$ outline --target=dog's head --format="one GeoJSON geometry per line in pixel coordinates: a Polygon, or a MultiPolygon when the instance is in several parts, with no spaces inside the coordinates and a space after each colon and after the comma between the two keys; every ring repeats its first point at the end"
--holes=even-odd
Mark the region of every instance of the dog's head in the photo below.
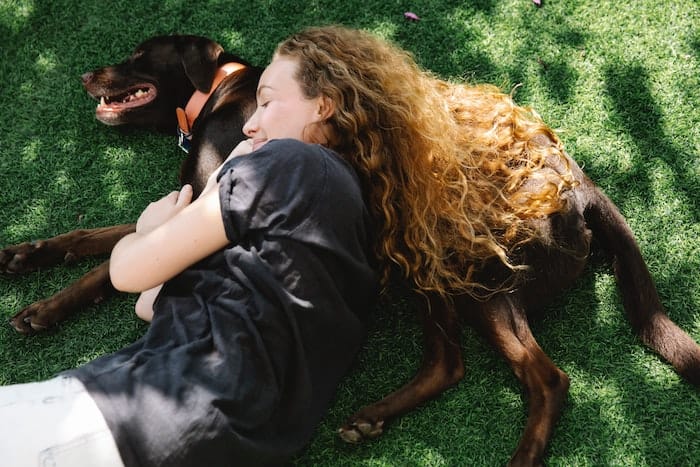
{"type": "Polygon", "coordinates": [[[152,128],[162,131],[173,132],[176,127],[176,107],[183,107],[196,89],[208,93],[218,66],[218,59],[224,48],[208,38],[187,35],[155,36],[140,44],[126,60],[118,64],[97,69],[82,75],[82,82],[87,92],[99,101],[96,111],[96,119],[108,125],[121,125],[128,124],[152,128]]]}

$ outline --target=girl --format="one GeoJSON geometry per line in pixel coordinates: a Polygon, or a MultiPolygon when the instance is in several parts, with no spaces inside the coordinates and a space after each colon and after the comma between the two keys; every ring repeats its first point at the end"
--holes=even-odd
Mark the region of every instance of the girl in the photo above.
{"type": "Polygon", "coordinates": [[[250,139],[238,146],[193,203],[189,186],[150,205],[140,216],[135,233],[124,238],[113,250],[110,265],[111,280],[118,290],[147,293],[141,297],[140,310],[152,311],[152,322],[145,336],[133,345],[71,371],[50,382],[6,387],[1,394],[3,465],[99,465],[238,466],[281,465],[307,443],[362,342],[364,331],[361,319],[377,293],[376,275],[370,263],[370,222],[356,174],[341,154],[329,149],[336,138],[326,120],[336,112],[336,103],[325,95],[307,96],[300,85],[298,60],[276,55],[259,82],[257,110],[243,129],[250,139]],[[152,307],[147,301],[163,283],[152,307]]]}

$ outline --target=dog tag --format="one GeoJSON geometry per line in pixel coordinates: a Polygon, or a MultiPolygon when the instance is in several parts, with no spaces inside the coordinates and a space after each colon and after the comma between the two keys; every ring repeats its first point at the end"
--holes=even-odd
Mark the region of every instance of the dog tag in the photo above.
{"type": "Polygon", "coordinates": [[[191,133],[186,133],[180,128],[177,129],[178,139],[178,145],[185,153],[189,153],[191,145],[191,133]]]}

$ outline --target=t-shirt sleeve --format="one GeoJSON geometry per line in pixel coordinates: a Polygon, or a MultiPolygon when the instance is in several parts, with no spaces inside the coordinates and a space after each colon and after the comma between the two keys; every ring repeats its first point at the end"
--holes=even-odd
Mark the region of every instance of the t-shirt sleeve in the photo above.
{"type": "Polygon", "coordinates": [[[220,171],[218,181],[222,215],[227,237],[231,242],[238,242],[245,237],[259,231],[274,235],[288,235],[300,226],[309,216],[325,187],[327,166],[325,160],[325,155],[318,147],[289,139],[271,141],[253,153],[232,159],[220,171]]]}

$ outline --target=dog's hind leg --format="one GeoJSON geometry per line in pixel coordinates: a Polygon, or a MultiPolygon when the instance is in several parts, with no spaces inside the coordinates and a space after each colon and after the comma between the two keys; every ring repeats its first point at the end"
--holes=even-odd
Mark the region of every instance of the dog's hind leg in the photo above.
{"type": "Polygon", "coordinates": [[[510,461],[510,465],[524,466],[541,465],[542,457],[566,398],[569,386],[569,377],[555,365],[539,346],[531,332],[524,309],[517,302],[517,298],[509,295],[499,295],[485,303],[480,304],[481,309],[475,317],[477,328],[506,360],[526,390],[529,407],[526,427],[517,448],[510,461]]]}
{"type": "Polygon", "coordinates": [[[454,307],[432,293],[428,298],[429,307],[423,311],[424,345],[422,364],[415,377],[406,385],[377,402],[365,407],[349,418],[339,430],[340,437],[345,441],[354,443],[378,436],[382,433],[384,423],[389,420],[414,408],[425,401],[435,397],[458,382],[464,376],[464,367],[459,343],[460,327],[454,307]]]}
{"type": "Polygon", "coordinates": [[[16,274],[29,272],[45,267],[61,264],[72,263],[84,257],[109,254],[118,240],[135,230],[135,223],[91,229],[79,229],[47,239],[34,242],[28,242],[6,247],[0,251],[0,273],[16,274]]]}
{"type": "Polygon", "coordinates": [[[21,310],[11,318],[10,323],[18,332],[25,334],[31,334],[38,331],[42,331],[67,318],[72,314],[91,305],[99,302],[116,292],[109,279],[109,261],[105,261],[90,271],[68,287],[48,298],[34,303],[21,310]]]}
{"type": "Polygon", "coordinates": [[[586,222],[607,251],[613,255],[615,272],[622,295],[624,307],[631,325],[644,343],[673,365],[677,372],[689,382],[700,387],[700,346],[668,317],[662,304],[653,281],[632,232],[622,215],[613,203],[600,190],[588,183],[587,204],[585,212],[586,222]]]}

